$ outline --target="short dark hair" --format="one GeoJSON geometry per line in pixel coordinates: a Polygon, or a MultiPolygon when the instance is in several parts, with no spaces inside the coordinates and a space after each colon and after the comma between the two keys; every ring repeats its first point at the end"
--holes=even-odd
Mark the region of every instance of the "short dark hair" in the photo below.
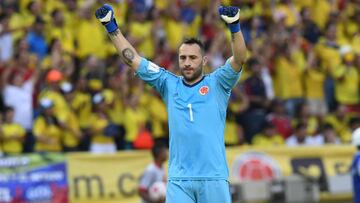
{"type": "Polygon", "coordinates": [[[154,159],[157,159],[159,155],[160,155],[162,151],[167,149],[167,146],[164,144],[160,143],[156,143],[152,148],[152,155],[154,159]]]}
{"type": "Polygon", "coordinates": [[[266,122],[263,122],[262,126],[264,131],[266,129],[271,129],[275,128],[275,126],[272,122],[268,121],[264,121],[266,122]]]}
{"type": "Polygon", "coordinates": [[[184,39],[182,44],[186,44],[190,45],[193,44],[197,44],[200,48],[203,54],[204,52],[205,54],[205,48],[204,44],[200,39],[196,38],[187,38],[185,39],[184,39]]]}
{"type": "Polygon", "coordinates": [[[321,128],[322,131],[330,130],[334,130],[333,124],[332,126],[330,123],[326,123],[322,125],[321,128]]]}
{"type": "Polygon", "coordinates": [[[300,122],[295,126],[295,130],[297,131],[301,129],[303,129],[307,127],[306,123],[302,122],[300,122]]]}
{"type": "Polygon", "coordinates": [[[11,111],[14,111],[14,108],[11,106],[5,106],[4,109],[4,113],[11,111]]]}

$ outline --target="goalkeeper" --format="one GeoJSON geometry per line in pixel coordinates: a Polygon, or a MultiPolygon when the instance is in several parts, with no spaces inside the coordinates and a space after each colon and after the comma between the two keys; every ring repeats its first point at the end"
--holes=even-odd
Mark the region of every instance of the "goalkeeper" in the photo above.
{"type": "Polygon", "coordinates": [[[221,18],[226,22],[231,34],[232,55],[224,65],[207,75],[203,75],[203,69],[208,60],[202,43],[196,39],[187,39],[179,46],[178,59],[181,76],[175,75],[140,56],[122,34],[117,25],[112,7],[105,4],[96,11],[96,16],[105,27],[123,62],[136,71],[137,76],[149,84],[159,92],[167,106],[170,135],[169,163],[167,187],[166,202],[175,203],[230,203],[231,199],[228,180],[228,170],[225,153],[224,138],[224,131],[227,105],[232,89],[238,81],[244,63],[246,59],[246,48],[239,22],[240,10],[234,6],[224,7],[220,6],[218,10],[221,18]]]}

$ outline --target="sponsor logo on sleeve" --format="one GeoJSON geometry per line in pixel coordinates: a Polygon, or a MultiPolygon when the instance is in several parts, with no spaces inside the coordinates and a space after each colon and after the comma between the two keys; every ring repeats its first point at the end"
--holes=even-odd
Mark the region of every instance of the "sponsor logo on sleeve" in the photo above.
{"type": "Polygon", "coordinates": [[[149,62],[148,69],[150,72],[154,73],[158,73],[160,71],[160,67],[157,65],[151,62],[149,62]]]}

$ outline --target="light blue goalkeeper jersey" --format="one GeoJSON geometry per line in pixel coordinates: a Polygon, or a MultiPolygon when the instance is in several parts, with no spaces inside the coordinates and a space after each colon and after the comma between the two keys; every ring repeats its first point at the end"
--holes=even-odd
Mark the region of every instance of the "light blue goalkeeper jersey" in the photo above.
{"type": "Polygon", "coordinates": [[[153,87],[160,93],[167,107],[170,137],[169,162],[168,180],[216,180],[228,178],[228,169],[226,159],[224,141],[224,131],[227,107],[230,94],[232,89],[240,77],[240,73],[234,72],[228,60],[224,66],[217,69],[210,74],[204,76],[202,80],[190,86],[183,82],[183,77],[174,75],[170,72],[143,58],[137,73],[140,78],[153,87]]]}

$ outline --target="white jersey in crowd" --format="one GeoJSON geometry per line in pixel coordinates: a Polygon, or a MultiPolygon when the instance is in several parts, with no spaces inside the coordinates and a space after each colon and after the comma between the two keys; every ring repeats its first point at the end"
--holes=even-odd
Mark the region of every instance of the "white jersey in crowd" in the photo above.
{"type": "Polygon", "coordinates": [[[318,137],[306,136],[305,141],[303,143],[299,143],[295,135],[292,135],[285,140],[287,146],[301,146],[299,145],[308,146],[315,146],[322,145],[321,141],[318,137]]]}
{"type": "MultiPolygon", "coordinates": [[[[151,164],[149,164],[145,170],[145,171],[140,180],[140,186],[139,184],[140,190],[145,190],[147,191],[153,183],[161,181],[166,181],[165,169],[159,166],[154,163],[151,164]]],[[[142,200],[142,203],[149,203],[143,200],[142,200]]]]}
{"type": "Polygon", "coordinates": [[[24,83],[21,87],[19,87],[12,85],[6,85],[3,91],[3,93],[4,101],[5,105],[10,106],[14,108],[14,122],[19,124],[25,128],[27,130],[32,130],[33,112],[32,102],[33,86],[33,81],[30,79],[24,83]]]}

